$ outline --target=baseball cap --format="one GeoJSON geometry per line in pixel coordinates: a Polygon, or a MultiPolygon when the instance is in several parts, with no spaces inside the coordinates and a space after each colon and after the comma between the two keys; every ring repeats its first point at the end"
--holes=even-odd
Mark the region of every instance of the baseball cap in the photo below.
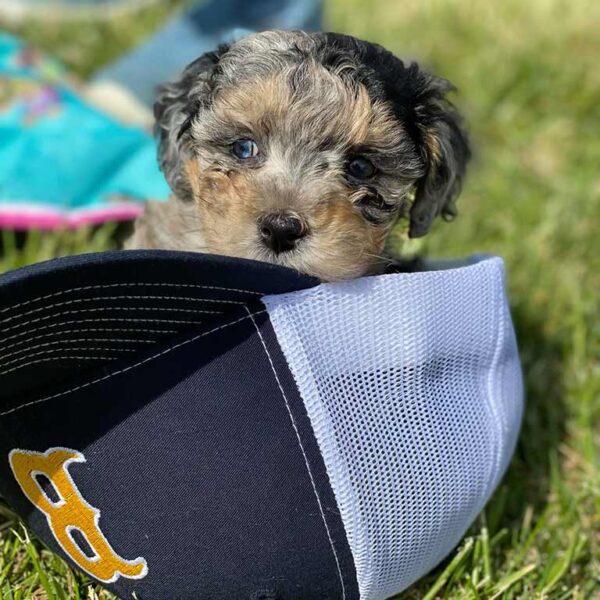
{"type": "Polygon", "coordinates": [[[407,588],[451,552],[490,497],[509,463],[519,430],[523,400],[520,364],[507,299],[503,261],[496,257],[474,257],[461,262],[432,264],[423,272],[387,274],[328,284],[283,267],[241,259],[166,251],[120,251],[56,259],[0,276],[0,492],[28,525],[54,552],[122,598],[290,600],[304,599],[383,600],[407,588]]]}

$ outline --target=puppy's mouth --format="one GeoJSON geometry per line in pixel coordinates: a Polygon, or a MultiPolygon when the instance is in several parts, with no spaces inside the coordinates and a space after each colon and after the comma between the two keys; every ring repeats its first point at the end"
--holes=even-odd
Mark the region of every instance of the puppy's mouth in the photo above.
{"type": "Polygon", "coordinates": [[[282,247],[274,244],[274,249],[270,244],[265,244],[264,239],[260,238],[255,240],[249,253],[248,258],[277,265],[295,270],[308,275],[315,276],[322,279],[324,274],[327,270],[327,265],[321,263],[318,257],[318,245],[315,246],[318,236],[313,232],[300,239],[296,240],[293,245],[284,243],[282,247]]]}
{"type": "Polygon", "coordinates": [[[294,245],[294,247],[285,250],[273,249],[268,247],[261,243],[258,248],[256,255],[256,259],[261,261],[295,268],[294,265],[301,261],[305,244],[304,242],[299,242],[294,245]]]}
{"type": "Polygon", "coordinates": [[[259,219],[247,232],[247,237],[236,245],[235,255],[288,268],[324,281],[337,281],[359,277],[370,271],[372,261],[367,259],[367,255],[359,243],[345,245],[336,238],[332,240],[332,236],[313,224],[302,224],[302,226],[284,219],[259,219]]]}

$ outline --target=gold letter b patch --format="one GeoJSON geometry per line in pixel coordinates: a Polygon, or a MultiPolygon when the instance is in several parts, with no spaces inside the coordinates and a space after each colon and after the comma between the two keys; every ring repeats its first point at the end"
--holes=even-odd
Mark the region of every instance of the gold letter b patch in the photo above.
{"type": "Polygon", "coordinates": [[[65,553],[83,570],[102,582],[108,583],[116,581],[120,576],[139,580],[147,574],[147,562],[142,556],[130,561],[119,556],[112,548],[99,527],[100,511],[86,502],[68,472],[68,465],[73,462],[85,462],[85,457],[77,451],[65,448],[51,448],[44,453],[15,449],[10,452],[9,461],[14,475],[21,489],[26,496],[46,517],[50,530],[65,553]],[[46,492],[42,486],[41,480],[47,484],[46,492]],[[82,538],[85,543],[85,549],[82,543],[82,538]]]}

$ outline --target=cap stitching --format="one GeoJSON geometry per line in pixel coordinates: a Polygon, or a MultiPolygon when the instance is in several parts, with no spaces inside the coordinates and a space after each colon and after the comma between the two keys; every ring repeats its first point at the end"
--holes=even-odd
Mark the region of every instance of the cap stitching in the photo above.
{"type": "Polygon", "coordinates": [[[134,369],[155,359],[160,357],[210,334],[241,322],[255,315],[267,312],[263,309],[256,312],[226,323],[169,347],[154,355],[140,361],[134,364],[118,370],[104,376],[85,383],[64,391],[39,399],[31,401],[5,411],[0,412],[0,416],[5,416],[28,407],[52,400],[91,386],[134,369]]]}

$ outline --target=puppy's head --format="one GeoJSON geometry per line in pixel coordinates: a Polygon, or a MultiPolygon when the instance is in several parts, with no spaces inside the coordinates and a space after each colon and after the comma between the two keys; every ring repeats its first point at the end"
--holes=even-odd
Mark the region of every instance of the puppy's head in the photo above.
{"type": "Polygon", "coordinates": [[[326,280],[354,277],[378,270],[386,237],[399,215],[410,217],[410,236],[424,236],[436,215],[453,216],[453,202],[459,191],[470,151],[460,118],[444,95],[452,88],[448,82],[421,71],[415,63],[408,66],[380,46],[338,34],[271,31],[254,35],[205,55],[188,66],[180,80],[161,88],[155,108],[161,166],[188,218],[179,234],[182,247],[278,263],[326,280]]]}

